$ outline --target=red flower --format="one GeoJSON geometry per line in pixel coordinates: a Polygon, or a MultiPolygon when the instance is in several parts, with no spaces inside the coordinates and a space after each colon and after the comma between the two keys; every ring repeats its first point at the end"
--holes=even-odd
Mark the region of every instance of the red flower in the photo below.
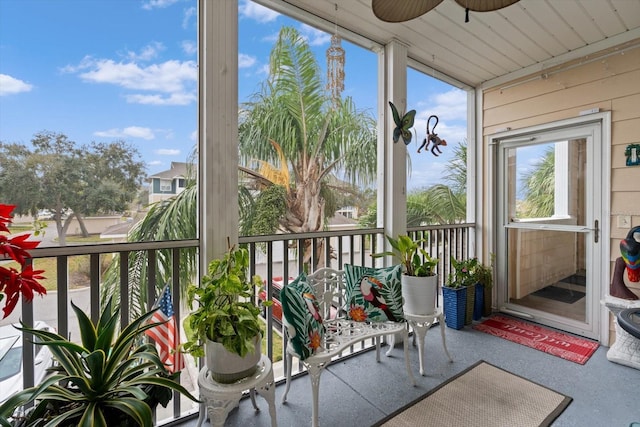
{"type": "MultiPolygon", "coordinates": [[[[0,259],[12,260],[20,264],[20,271],[12,267],[6,267],[0,266],[0,301],[6,296],[3,319],[11,314],[18,302],[21,294],[29,303],[33,298],[35,292],[41,295],[46,294],[46,290],[38,281],[45,278],[42,275],[43,270],[33,270],[32,265],[27,261],[30,257],[28,250],[36,248],[40,242],[26,240],[32,235],[26,234],[10,237],[0,234],[0,259]]],[[[11,213],[16,206],[0,204],[0,232],[9,233],[8,225],[11,221],[11,213]]]]}

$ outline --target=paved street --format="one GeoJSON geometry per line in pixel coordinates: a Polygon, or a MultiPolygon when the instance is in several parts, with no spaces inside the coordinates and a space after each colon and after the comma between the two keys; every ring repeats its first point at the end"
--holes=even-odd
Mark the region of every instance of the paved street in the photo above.
{"type": "MultiPolygon", "coordinates": [[[[34,320],[41,320],[52,326],[57,328],[58,323],[57,304],[57,291],[48,291],[45,296],[35,296],[33,301],[34,307],[34,320]]],[[[90,308],[89,295],[89,287],[74,289],[69,291],[71,301],[82,309],[83,311],[88,312],[90,308]]],[[[75,313],[69,303],[69,330],[72,340],[79,337],[79,333],[75,313]]],[[[0,325],[4,325],[19,322],[22,316],[22,302],[19,302],[14,311],[10,316],[4,319],[0,320],[0,325]]]]}

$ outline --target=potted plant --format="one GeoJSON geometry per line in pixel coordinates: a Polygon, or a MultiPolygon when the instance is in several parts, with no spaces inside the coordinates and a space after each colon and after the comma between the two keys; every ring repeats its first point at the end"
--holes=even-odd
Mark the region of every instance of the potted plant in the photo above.
{"type": "Polygon", "coordinates": [[[466,288],[465,324],[469,324],[474,320],[478,320],[484,315],[490,314],[491,310],[491,296],[487,291],[491,289],[492,285],[492,268],[483,264],[475,257],[460,261],[451,256],[451,263],[454,271],[449,277],[447,284],[447,288],[466,288]],[[485,305],[485,293],[487,302],[485,305]]]}
{"type": "Polygon", "coordinates": [[[458,261],[453,257],[451,257],[451,264],[454,270],[454,274],[451,276],[449,281],[458,286],[466,287],[465,324],[469,325],[473,320],[477,320],[480,318],[476,316],[476,312],[481,313],[481,303],[476,310],[476,302],[477,288],[479,287],[476,273],[479,262],[477,258],[471,258],[460,261],[458,261]]]}
{"type": "Polygon", "coordinates": [[[492,300],[491,291],[493,284],[493,266],[494,254],[491,254],[491,264],[488,266],[478,262],[475,271],[475,277],[478,284],[476,288],[476,292],[480,291],[482,296],[481,312],[482,316],[489,316],[492,311],[492,300]]]}
{"type": "Polygon", "coordinates": [[[208,274],[202,277],[201,286],[191,285],[188,289],[188,300],[190,305],[197,301],[198,308],[189,314],[185,320],[188,341],[183,344],[182,349],[196,357],[206,356],[206,366],[211,372],[214,380],[225,383],[233,382],[250,375],[254,372],[261,356],[261,340],[262,322],[260,318],[261,308],[253,302],[262,283],[259,275],[248,280],[247,273],[249,265],[249,254],[247,248],[237,248],[228,244],[228,250],[222,258],[212,260],[208,266],[208,274]]]}
{"type": "Polygon", "coordinates": [[[438,263],[438,259],[432,258],[422,246],[426,241],[425,239],[414,240],[406,235],[401,235],[396,238],[386,236],[392,250],[370,255],[374,257],[391,256],[402,265],[403,273],[401,278],[403,302],[403,308],[406,313],[421,315],[428,315],[433,314],[436,305],[437,283],[437,276],[434,270],[438,263]]]}
{"type": "Polygon", "coordinates": [[[0,424],[4,426],[29,426],[36,425],[61,426],[105,426],[109,425],[151,427],[154,421],[153,412],[158,403],[166,407],[175,390],[195,401],[199,401],[178,383],[179,373],[170,374],[159,357],[156,347],[144,338],[144,332],[164,323],[150,321],[157,308],[135,319],[118,334],[119,306],[114,310],[110,300],[100,315],[99,322],[95,325],[82,310],[72,303],[72,307],[77,316],[82,343],[71,342],[54,332],[24,326],[18,329],[31,334],[39,339],[37,345],[46,345],[53,355],[57,365],[49,369],[53,372],[39,384],[15,394],[0,405],[0,424]],[[20,409],[33,402],[34,406],[22,413],[20,409]]]}
{"type": "Polygon", "coordinates": [[[28,234],[19,234],[12,237],[8,225],[12,223],[12,215],[15,205],[0,204],[0,260],[9,260],[17,262],[17,268],[9,265],[0,265],[0,301],[4,301],[4,305],[2,318],[5,318],[11,314],[18,303],[21,294],[27,303],[32,300],[35,293],[46,295],[46,289],[38,282],[45,278],[42,276],[43,270],[34,270],[32,264],[27,262],[30,257],[29,250],[37,247],[41,242],[26,240],[32,235],[28,234]]]}

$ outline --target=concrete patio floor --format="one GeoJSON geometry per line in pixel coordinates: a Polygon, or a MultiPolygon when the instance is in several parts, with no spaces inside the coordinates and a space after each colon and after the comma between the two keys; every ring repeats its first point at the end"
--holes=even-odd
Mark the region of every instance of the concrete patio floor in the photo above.
{"type": "MultiPolygon", "coordinates": [[[[584,366],[493,336],[475,330],[468,326],[459,331],[446,328],[447,347],[454,360],[450,364],[442,348],[438,325],[427,334],[425,349],[425,376],[419,376],[417,348],[410,348],[410,356],[417,387],[410,385],[404,365],[401,344],[396,345],[389,358],[382,351],[380,363],[376,363],[374,351],[331,364],[321,376],[319,420],[321,427],[368,426],[413,400],[479,360],[484,360],[501,368],[572,397],[573,401],[552,425],[556,427],[578,426],[583,427],[628,427],[633,421],[640,421],[640,370],[612,363],[606,359],[607,347],[600,347],[584,366]]],[[[286,405],[281,403],[284,384],[277,385],[276,393],[277,418],[279,427],[311,425],[311,395],[309,379],[306,375],[293,380],[286,405]]],[[[241,427],[270,425],[268,406],[264,399],[256,397],[260,412],[254,411],[249,399],[243,399],[238,408],[231,412],[225,425],[241,427]]],[[[186,420],[177,425],[188,427],[196,426],[197,415],[192,419],[186,420]]]]}

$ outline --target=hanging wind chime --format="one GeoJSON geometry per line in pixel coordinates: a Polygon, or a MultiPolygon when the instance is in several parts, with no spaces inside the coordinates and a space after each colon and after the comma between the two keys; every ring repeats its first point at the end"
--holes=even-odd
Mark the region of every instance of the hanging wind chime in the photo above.
{"type": "Polygon", "coordinates": [[[340,100],[342,91],[344,90],[344,82],[345,74],[344,70],[345,60],[345,52],[341,45],[341,38],[338,34],[337,25],[337,13],[338,7],[336,3],[335,8],[336,14],[334,35],[332,35],[330,47],[326,50],[327,64],[327,88],[330,92],[332,99],[335,105],[340,100]]]}

